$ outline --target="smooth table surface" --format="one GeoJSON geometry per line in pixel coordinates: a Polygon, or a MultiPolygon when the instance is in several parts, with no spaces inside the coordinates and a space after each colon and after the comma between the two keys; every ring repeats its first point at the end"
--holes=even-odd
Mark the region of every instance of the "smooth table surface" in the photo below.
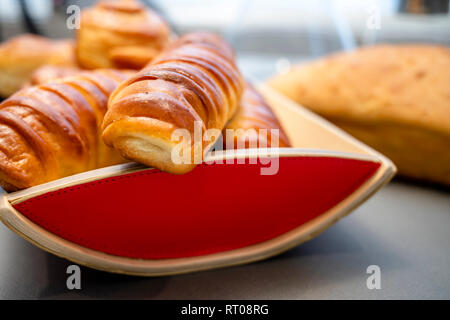
{"type": "Polygon", "coordinates": [[[38,249],[16,235],[4,226],[0,224],[0,299],[64,299],[69,298],[92,299],[99,298],[148,299],[363,299],[450,298],[450,191],[393,181],[354,212],[316,238],[272,259],[253,264],[192,274],[158,278],[141,278],[110,274],[85,268],[81,269],[81,290],[69,291],[66,286],[66,269],[71,263],[38,249]],[[368,290],[366,284],[367,277],[366,270],[369,265],[378,265],[381,269],[381,290],[368,290]]]}

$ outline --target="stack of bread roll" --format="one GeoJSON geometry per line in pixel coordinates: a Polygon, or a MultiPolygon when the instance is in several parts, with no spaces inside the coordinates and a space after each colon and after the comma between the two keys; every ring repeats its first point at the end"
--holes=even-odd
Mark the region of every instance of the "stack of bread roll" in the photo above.
{"type": "MultiPolygon", "coordinates": [[[[93,7],[82,11],[81,27],[77,32],[76,41],[56,41],[34,36],[21,36],[0,45],[0,95],[8,98],[0,104],[0,186],[9,191],[19,190],[85,171],[133,160],[168,172],[182,174],[195,168],[195,163],[175,163],[171,157],[175,144],[171,136],[175,130],[182,129],[192,133],[197,123],[203,132],[209,129],[221,131],[227,129],[276,129],[280,131],[280,146],[289,146],[289,142],[273,112],[256,90],[245,82],[236,64],[232,48],[219,36],[208,33],[193,33],[174,39],[167,24],[155,13],[136,0],[119,0],[115,1],[100,1],[93,7]]],[[[203,142],[202,149],[208,151],[215,141],[203,142]]],[[[256,145],[267,146],[267,142],[256,136],[256,145]]],[[[241,138],[246,147],[245,136],[236,136],[236,144],[241,138]]],[[[189,152],[194,151],[194,142],[189,145],[189,152]]]]}

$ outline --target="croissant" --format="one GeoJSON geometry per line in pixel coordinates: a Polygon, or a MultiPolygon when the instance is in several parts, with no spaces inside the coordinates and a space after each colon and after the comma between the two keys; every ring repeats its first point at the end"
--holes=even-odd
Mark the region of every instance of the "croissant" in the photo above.
{"type": "Polygon", "coordinates": [[[69,40],[54,41],[35,35],[21,35],[10,40],[0,45],[0,96],[7,97],[19,90],[29,79],[31,75],[35,70],[44,65],[71,66],[76,66],[75,49],[74,43],[69,40]]]}
{"type": "Polygon", "coordinates": [[[290,142],[279,121],[265,100],[255,88],[248,82],[242,96],[237,112],[229,122],[226,127],[223,133],[224,149],[229,149],[267,147],[290,147],[290,142]],[[275,138],[276,146],[272,143],[275,138]],[[272,136],[275,130],[276,136],[272,136]],[[263,131],[265,128],[266,132],[263,131]]]}
{"type": "Polygon", "coordinates": [[[131,0],[119,0],[117,1],[101,1],[91,8],[83,10],[81,18],[81,26],[77,33],[77,57],[80,65],[84,68],[90,69],[103,68],[118,68],[141,69],[153,59],[168,44],[170,36],[170,29],[160,16],[137,1],[131,0]]]}
{"type": "Polygon", "coordinates": [[[41,85],[26,88],[18,92],[0,104],[0,185],[8,191],[18,190],[81,172],[97,168],[120,163],[125,161],[116,151],[105,146],[100,137],[100,128],[107,106],[108,97],[118,84],[130,75],[127,71],[99,70],[91,72],[85,72],[76,76],[54,81],[41,85]]]}
{"type": "Polygon", "coordinates": [[[220,133],[235,112],[244,87],[244,82],[232,56],[229,45],[220,37],[212,34],[199,33],[183,36],[146,68],[120,85],[111,96],[103,124],[103,137],[106,144],[119,150],[124,157],[173,173],[185,173],[193,169],[198,162],[194,161],[196,148],[200,145],[201,149],[207,151],[215,141],[186,142],[185,154],[192,153],[191,161],[173,161],[172,152],[178,152],[176,148],[179,142],[171,138],[176,129],[184,129],[193,137],[196,124],[203,134],[208,129],[214,129],[220,133]]]}

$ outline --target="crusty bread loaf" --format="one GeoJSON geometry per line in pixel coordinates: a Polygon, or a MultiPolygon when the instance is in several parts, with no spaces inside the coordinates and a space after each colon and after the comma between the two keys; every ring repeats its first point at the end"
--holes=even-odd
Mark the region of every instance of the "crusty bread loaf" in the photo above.
{"type": "Polygon", "coordinates": [[[168,44],[170,37],[170,29],[160,16],[136,0],[118,0],[114,1],[100,1],[93,7],[82,11],[81,26],[77,33],[77,55],[80,65],[84,68],[92,69],[101,68],[118,68],[141,69],[147,64],[168,44]]]}
{"type": "Polygon", "coordinates": [[[35,70],[44,65],[51,65],[71,67],[76,66],[75,49],[74,42],[70,40],[55,41],[39,36],[26,34],[13,38],[6,42],[0,45],[0,96],[7,97],[20,89],[23,85],[29,81],[31,75],[35,70]]]}
{"type": "Polygon", "coordinates": [[[355,136],[391,158],[399,168],[399,173],[412,178],[423,179],[450,185],[450,49],[442,46],[424,45],[379,45],[364,48],[348,53],[336,54],[314,62],[293,67],[290,71],[269,80],[269,85],[306,107],[322,115],[355,136]]]}

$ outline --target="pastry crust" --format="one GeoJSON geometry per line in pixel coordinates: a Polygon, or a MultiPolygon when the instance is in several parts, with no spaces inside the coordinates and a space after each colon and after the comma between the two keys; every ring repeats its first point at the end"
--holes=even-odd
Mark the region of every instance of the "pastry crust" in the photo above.
{"type": "Polygon", "coordinates": [[[341,53],[310,63],[297,66],[288,72],[268,80],[270,85],[297,102],[329,119],[349,132],[391,158],[398,167],[401,175],[450,185],[450,49],[442,46],[426,45],[378,45],[357,50],[351,53],[341,53]]]}
{"type": "Polygon", "coordinates": [[[107,108],[108,97],[118,84],[128,77],[129,73],[110,70],[100,70],[93,72],[84,72],[75,76],[53,81],[37,86],[28,87],[18,92],[0,104],[0,185],[8,191],[22,189],[81,172],[124,162],[125,160],[114,150],[105,146],[100,136],[100,127],[107,108]]]}
{"type": "Polygon", "coordinates": [[[103,68],[118,68],[141,69],[158,54],[169,43],[170,30],[167,24],[154,12],[135,0],[119,0],[117,1],[100,1],[93,7],[82,11],[81,26],[77,33],[77,57],[80,65],[84,68],[90,69],[103,68]]]}
{"type": "Polygon", "coordinates": [[[84,71],[80,69],[72,67],[65,67],[48,65],[40,68],[35,71],[30,77],[30,81],[26,86],[33,86],[42,84],[59,79],[79,74],[84,71]]]}
{"type": "Polygon", "coordinates": [[[146,68],[120,85],[110,97],[108,111],[103,122],[103,138],[107,144],[119,150],[124,157],[173,173],[186,173],[195,167],[197,163],[195,154],[200,153],[200,162],[202,159],[202,153],[207,151],[214,141],[200,141],[194,144],[195,129],[197,125],[201,136],[208,129],[216,129],[220,133],[235,112],[245,84],[233,58],[228,55],[229,45],[218,36],[201,34],[188,34],[178,40],[146,68]],[[176,147],[180,145],[178,139],[172,139],[172,135],[176,129],[184,129],[191,139],[186,144],[184,154],[190,155],[190,160],[178,162],[172,160],[172,153],[176,147]]]}
{"type": "Polygon", "coordinates": [[[224,149],[279,147],[290,147],[290,143],[288,138],[280,123],[270,107],[265,100],[251,84],[247,83],[237,111],[233,117],[228,123],[223,133],[224,141],[224,149]],[[232,130],[233,144],[227,145],[227,129],[232,130]],[[272,134],[274,129],[277,133],[274,137],[272,134]],[[275,139],[275,144],[271,144],[273,139],[275,139]],[[264,133],[263,128],[268,133],[264,133]]]}
{"type": "Polygon", "coordinates": [[[35,70],[44,65],[50,65],[72,67],[76,67],[75,49],[74,42],[70,40],[53,41],[46,38],[34,35],[20,35],[0,45],[0,96],[7,97],[19,90],[25,84],[29,81],[30,77],[35,70]]]}

